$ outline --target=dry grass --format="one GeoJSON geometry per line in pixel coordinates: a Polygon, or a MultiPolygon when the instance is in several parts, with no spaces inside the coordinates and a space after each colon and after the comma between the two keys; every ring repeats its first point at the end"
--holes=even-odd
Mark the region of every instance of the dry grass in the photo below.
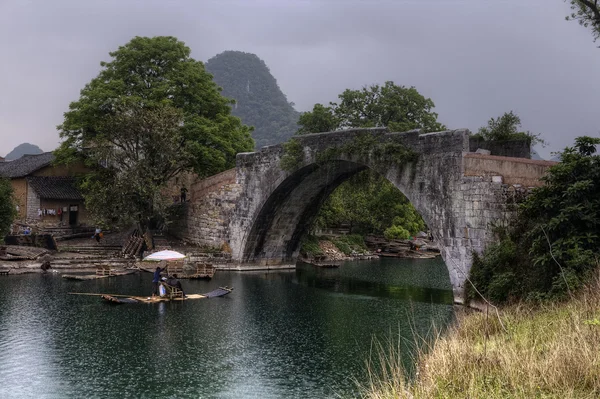
{"type": "Polygon", "coordinates": [[[595,284],[568,302],[534,309],[527,306],[516,306],[502,310],[500,315],[504,329],[493,314],[478,313],[461,316],[458,325],[442,337],[436,339],[431,348],[421,353],[416,376],[414,383],[407,383],[397,349],[389,347],[385,352],[380,347],[377,356],[379,364],[372,364],[370,370],[385,370],[371,375],[370,384],[360,387],[363,398],[381,399],[397,398],[600,398],[600,284],[595,284]]]}

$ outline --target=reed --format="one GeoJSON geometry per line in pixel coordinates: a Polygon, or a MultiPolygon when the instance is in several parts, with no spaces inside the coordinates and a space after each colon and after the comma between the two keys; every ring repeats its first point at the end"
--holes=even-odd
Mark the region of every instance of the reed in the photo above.
{"type": "Polygon", "coordinates": [[[417,369],[414,379],[408,383],[397,346],[377,344],[377,350],[369,366],[369,381],[359,387],[361,397],[374,399],[407,398],[594,398],[600,397],[600,284],[596,281],[567,302],[535,307],[521,304],[502,309],[499,316],[502,322],[492,313],[473,313],[460,316],[457,324],[445,334],[434,339],[431,345],[423,345],[417,356],[417,369]]]}

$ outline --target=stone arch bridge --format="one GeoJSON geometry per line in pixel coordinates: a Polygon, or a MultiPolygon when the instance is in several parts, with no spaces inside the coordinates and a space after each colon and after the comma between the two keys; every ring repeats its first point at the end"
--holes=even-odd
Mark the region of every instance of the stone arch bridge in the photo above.
{"type": "MultiPolygon", "coordinates": [[[[264,269],[294,267],[298,256],[302,236],[307,232],[323,201],[339,184],[365,169],[372,169],[393,183],[409,200],[421,215],[440,246],[442,256],[447,266],[456,302],[463,302],[465,284],[472,262],[472,252],[482,252],[487,245],[494,241],[493,226],[505,222],[515,210],[511,205],[527,188],[540,185],[539,179],[553,162],[476,153],[472,153],[473,141],[467,129],[424,134],[418,132],[390,133],[383,129],[357,129],[344,131],[297,136],[294,147],[279,145],[265,147],[258,152],[237,154],[236,168],[199,182],[191,187],[191,202],[187,205],[186,216],[175,232],[183,238],[201,245],[221,246],[225,241],[231,247],[233,269],[264,269]],[[282,169],[282,159],[287,156],[287,167],[282,169]]],[[[498,154],[503,149],[493,149],[498,154]]]]}

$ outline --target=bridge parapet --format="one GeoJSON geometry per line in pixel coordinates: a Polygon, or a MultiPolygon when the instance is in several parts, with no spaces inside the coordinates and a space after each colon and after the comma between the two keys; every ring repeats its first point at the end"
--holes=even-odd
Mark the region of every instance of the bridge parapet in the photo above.
{"type": "Polygon", "coordinates": [[[539,179],[546,174],[547,169],[558,162],[540,160],[536,160],[471,153],[464,153],[463,158],[464,176],[501,176],[503,183],[512,185],[517,184],[527,187],[539,187],[543,185],[543,181],[539,179]]]}

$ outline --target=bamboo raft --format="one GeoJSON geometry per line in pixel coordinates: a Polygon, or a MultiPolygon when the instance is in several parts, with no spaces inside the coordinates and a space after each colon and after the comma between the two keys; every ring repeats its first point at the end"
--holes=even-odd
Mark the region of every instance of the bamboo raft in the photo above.
{"type": "Polygon", "coordinates": [[[171,291],[166,296],[153,296],[149,297],[125,295],[121,294],[82,293],[74,292],[68,293],[71,295],[98,296],[104,301],[113,304],[144,303],[155,303],[175,301],[183,301],[199,299],[205,299],[217,297],[222,297],[232,292],[234,288],[228,287],[219,287],[219,288],[204,294],[190,294],[183,296],[179,290],[170,287],[171,291]]]}

